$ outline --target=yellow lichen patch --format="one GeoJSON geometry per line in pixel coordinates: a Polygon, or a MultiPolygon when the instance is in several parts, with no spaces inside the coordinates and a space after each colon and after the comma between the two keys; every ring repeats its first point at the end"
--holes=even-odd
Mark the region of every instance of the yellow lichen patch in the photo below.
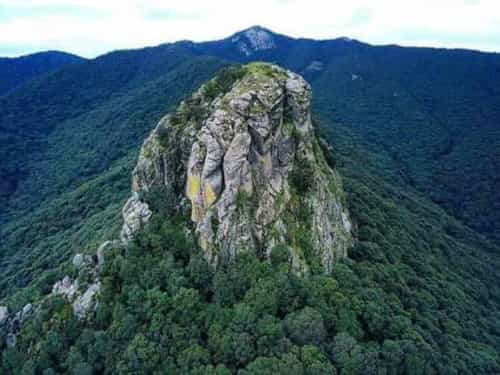
{"type": "Polygon", "coordinates": [[[209,247],[209,243],[208,239],[204,237],[200,237],[199,242],[199,244],[202,250],[207,251],[209,247]]]}
{"type": "Polygon", "coordinates": [[[272,160],[271,153],[269,152],[262,158],[264,170],[266,174],[270,174],[272,170],[272,160]]]}
{"type": "Polygon", "coordinates": [[[187,182],[186,193],[188,198],[193,202],[196,200],[199,195],[200,191],[201,183],[201,179],[199,175],[195,175],[189,174],[188,177],[187,182]]]}
{"type": "Polygon", "coordinates": [[[197,223],[198,222],[202,219],[202,210],[196,202],[193,202],[192,204],[191,219],[192,221],[197,223]]]}
{"type": "Polygon", "coordinates": [[[203,196],[205,209],[209,207],[214,203],[216,199],[216,195],[210,183],[206,182],[204,186],[203,196]]]}

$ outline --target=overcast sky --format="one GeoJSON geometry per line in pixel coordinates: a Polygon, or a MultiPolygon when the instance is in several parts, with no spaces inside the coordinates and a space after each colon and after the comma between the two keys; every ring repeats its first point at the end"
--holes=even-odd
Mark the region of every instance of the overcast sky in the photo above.
{"type": "Polygon", "coordinates": [[[289,36],[327,39],[346,36],[374,44],[386,44],[393,43],[402,45],[469,48],[490,51],[500,51],[500,0],[353,0],[347,1],[325,0],[200,0],[0,0],[0,56],[16,56],[42,50],[55,49],[74,53],[87,57],[93,57],[111,50],[140,47],[184,39],[199,41],[224,38],[237,31],[253,25],[260,25],[289,36]]]}

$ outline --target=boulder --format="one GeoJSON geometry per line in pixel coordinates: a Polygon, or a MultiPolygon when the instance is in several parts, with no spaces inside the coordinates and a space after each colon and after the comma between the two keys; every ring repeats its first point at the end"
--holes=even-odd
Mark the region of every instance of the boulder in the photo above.
{"type": "Polygon", "coordinates": [[[78,281],[76,280],[73,281],[69,276],[65,276],[62,280],[56,282],[53,286],[52,290],[52,294],[56,295],[60,295],[70,302],[73,301],[78,291],[78,281]]]}
{"type": "Polygon", "coordinates": [[[130,240],[135,232],[148,221],[152,214],[152,213],[147,204],[147,203],[141,201],[136,191],[132,196],[126,203],[122,210],[124,221],[120,237],[123,242],[130,240]]]}
{"type": "Polygon", "coordinates": [[[100,290],[100,282],[95,282],[88,287],[86,291],[73,302],[73,311],[76,317],[81,320],[85,319],[91,311],[95,310],[97,306],[97,296],[100,290]]]}
{"type": "Polygon", "coordinates": [[[83,265],[84,261],[84,258],[83,254],[79,253],[75,255],[72,261],[73,265],[77,268],[79,268],[83,265]]]}

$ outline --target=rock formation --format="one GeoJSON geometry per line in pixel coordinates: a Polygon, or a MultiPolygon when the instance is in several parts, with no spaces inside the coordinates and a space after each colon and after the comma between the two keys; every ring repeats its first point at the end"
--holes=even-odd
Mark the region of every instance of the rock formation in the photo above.
{"type": "Polygon", "coordinates": [[[22,327],[27,320],[37,315],[43,302],[48,299],[59,295],[72,305],[73,314],[80,320],[84,320],[98,307],[98,295],[101,285],[99,277],[99,272],[104,264],[104,251],[110,247],[119,245],[118,241],[105,241],[97,250],[95,255],[90,255],[76,254],[72,261],[73,266],[77,269],[78,275],[74,280],[67,275],[53,285],[51,293],[45,296],[40,300],[35,302],[26,304],[21,310],[10,314],[6,306],[0,306],[0,330],[5,333],[7,347],[15,347],[17,343],[17,333],[22,327]]]}
{"type": "Polygon", "coordinates": [[[195,233],[207,259],[214,265],[233,259],[240,252],[251,251],[262,257],[269,257],[276,245],[286,245],[296,272],[305,273],[312,265],[318,265],[325,272],[330,272],[333,263],[346,255],[352,240],[350,219],[344,203],[344,194],[339,176],[325,160],[324,152],[312,126],[310,107],[311,95],[310,87],[302,77],[273,65],[261,63],[254,63],[241,67],[231,67],[203,86],[190,98],[185,100],[174,114],[164,117],[143,144],[137,165],[133,173],[132,196],[123,208],[124,224],[121,237],[125,242],[131,239],[136,231],[156,215],[148,197],[154,194],[169,202],[176,213],[189,210],[195,233]]]}
{"type": "Polygon", "coordinates": [[[5,332],[6,343],[7,347],[15,347],[17,342],[17,332],[20,328],[24,322],[38,312],[39,307],[32,304],[28,303],[20,310],[9,315],[8,310],[6,306],[0,306],[0,330],[5,332]]]}
{"type": "Polygon", "coordinates": [[[96,297],[100,290],[99,270],[102,262],[99,259],[99,255],[106,247],[111,246],[112,241],[105,241],[99,248],[95,256],[76,254],[73,259],[72,263],[78,270],[78,277],[71,279],[68,275],[53,285],[52,291],[52,295],[59,295],[72,304],[73,312],[77,318],[81,320],[86,318],[89,312],[95,310],[98,302],[96,297]],[[90,283],[86,288],[82,289],[80,280],[84,281],[85,284],[90,283]]]}

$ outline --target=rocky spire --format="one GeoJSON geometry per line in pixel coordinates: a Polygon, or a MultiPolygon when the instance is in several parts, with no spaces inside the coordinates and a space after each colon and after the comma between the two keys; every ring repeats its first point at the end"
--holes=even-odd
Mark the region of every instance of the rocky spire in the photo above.
{"type": "Polygon", "coordinates": [[[161,197],[170,203],[174,212],[189,210],[193,228],[207,259],[214,265],[234,258],[240,252],[251,251],[262,257],[270,257],[274,248],[286,249],[297,272],[303,273],[316,266],[329,273],[335,260],[345,257],[352,240],[350,219],[344,203],[344,196],[340,178],[326,161],[324,151],[314,133],[310,113],[311,90],[307,82],[300,76],[270,64],[255,63],[244,66],[228,68],[183,102],[175,113],[162,119],[144,143],[133,175],[132,196],[124,207],[123,241],[129,241],[136,231],[154,216],[167,213],[154,212],[153,204],[147,197],[161,197]]]}

